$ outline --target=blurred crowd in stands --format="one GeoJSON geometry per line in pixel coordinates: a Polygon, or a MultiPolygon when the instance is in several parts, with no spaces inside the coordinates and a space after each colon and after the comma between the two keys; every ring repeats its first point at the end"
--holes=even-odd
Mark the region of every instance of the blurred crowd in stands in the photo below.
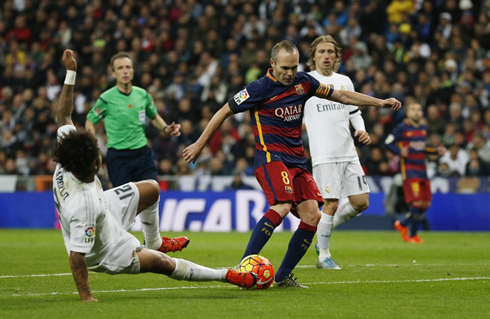
{"type": "MultiPolygon", "coordinates": [[[[83,127],[88,111],[102,92],[115,84],[108,66],[111,56],[119,51],[130,52],[135,62],[135,76],[133,84],[145,88],[153,96],[159,112],[168,123],[174,121],[182,124],[182,136],[171,138],[161,134],[149,125],[146,133],[156,154],[160,175],[230,175],[239,171],[251,176],[255,143],[248,113],[238,114],[226,122],[214,136],[195,165],[188,165],[181,156],[184,147],[195,141],[214,113],[245,85],[263,76],[268,69],[271,48],[278,40],[289,39],[300,49],[300,70],[309,71],[306,65],[310,43],[319,35],[330,34],[342,45],[342,62],[339,72],[351,78],[357,91],[382,98],[393,96],[405,104],[416,101],[422,104],[429,129],[428,145],[445,145],[449,151],[441,158],[429,156],[429,176],[490,176],[490,0],[398,0],[388,1],[366,0],[125,0],[2,0],[0,6],[0,174],[40,175],[52,174],[55,165],[51,158],[57,127],[54,116],[65,73],[59,62],[63,49],[69,48],[77,52],[78,68],[75,95],[74,123],[83,127]]],[[[404,117],[404,113],[371,107],[363,110],[363,116],[373,143],[368,146],[358,145],[362,164],[368,175],[392,175],[398,172],[398,158],[387,151],[384,145],[385,138],[404,117]]],[[[102,152],[106,152],[106,136],[100,124],[96,129],[102,152]]]]}

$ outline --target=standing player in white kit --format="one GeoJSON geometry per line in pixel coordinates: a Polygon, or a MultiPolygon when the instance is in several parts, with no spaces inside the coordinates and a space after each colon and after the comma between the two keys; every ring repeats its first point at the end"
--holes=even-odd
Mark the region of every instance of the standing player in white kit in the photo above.
{"type": "Polygon", "coordinates": [[[256,275],[232,270],[216,270],[201,266],[182,259],[172,258],[157,250],[162,242],[159,231],[159,188],[156,181],[150,180],[134,183],[128,183],[104,192],[97,175],[101,162],[100,150],[93,134],[89,131],[76,129],[71,119],[73,107],[73,93],[77,66],[73,51],[64,50],[62,61],[67,69],[67,74],[58,104],[56,118],[59,126],[57,142],[54,152],[54,158],[57,163],[53,178],[54,182],[54,199],[60,218],[63,236],[68,254],[73,275],[80,297],[84,301],[97,301],[92,295],[88,281],[88,270],[113,274],[135,274],[148,272],[163,274],[177,280],[202,281],[218,281],[227,282],[242,287],[251,288],[256,282],[256,275]],[[138,239],[127,231],[138,214],[141,218],[144,236],[147,246],[142,246],[138,239]]]}
{"type": "MultiPolygon", "coordinates": [[[[347,105],[316,97],[312,97],[307,102],[305,108],[305,122],[309,140],[313,169],[313,176],[322,194],[324,201],[321,218],[317,231],[317,248],[318,256],[317,267],[327,269],[340,269],[331,256],[329,248],[332,229],[345,222],[368,208],[369,202],[369,187],[366,181],[351,134],[349,126],[349,121],[355,129],[355,134],[361,143],[369,144],[371,140],[365,128],[361,113],[357,106],[347,105]],[[348,197],[349,201],[338,207],[339,201],[343,197],[348,197]]],[[[336,73],[341,63],[341,50],[334,38],[328,35],[319,37],[311,43],[308,64],[312,71],[308,73],[323,83],[333,85],[336,90],[343,90],[354,91],[353,82],[346,76],[336,73]]]]}

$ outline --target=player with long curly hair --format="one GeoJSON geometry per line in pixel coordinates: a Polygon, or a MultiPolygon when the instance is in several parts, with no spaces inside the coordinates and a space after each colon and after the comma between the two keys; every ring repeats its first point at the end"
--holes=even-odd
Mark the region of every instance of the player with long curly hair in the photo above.
{"type": "Polygon", "coordinates": [[[71,119],[73,107],[73,93],[77,66],[73,51],[64,50],[62,61],[67,69],[67,74],[60,98],[56,118],[59,125],[54,159],[58,162],[54,174],[54,200],[59,214],[63,237],[68,254],[73,275],[80,297],[84,301],[97,301],[92,295],[88,281],[88,270],[113,274],[135,274],[147,272],[163,274],[177,280],[202,281],[221,281],[248,288],[252,287],[257,282],[257,276],[253,273],[230,270],[216,270],[201,266],[182,259],[172,258],[162,252],[158,218],[159,201],[160,193],[158,183],[152,179],[135,183],[130,182],[104,192],[97,176],[101,163],[100,151],[95,138],[90,131],[76,129],[71,119]],[[146,246],[141,245],[138,239],[128,232],[138,214],[142,222],[146,246]]]}

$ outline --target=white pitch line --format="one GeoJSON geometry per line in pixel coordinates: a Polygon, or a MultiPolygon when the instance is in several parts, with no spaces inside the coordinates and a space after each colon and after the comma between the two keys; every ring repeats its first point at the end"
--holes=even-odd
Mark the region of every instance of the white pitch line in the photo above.
{"type": "MultiPolygon", "coordinates": [[[[416,263],[412,263],[408,264],[404,263],[405,264],[351,264],[344,266],[349,268],[354,267],[400,267],[423,266],[429,267],[444,266],[448,266],[448,264],[432,264],[416,263]]],[[[42,274],[20,275],[6,275],[0,276],[0,279],[21,278],[49,277],[64,276],[72,276],[72,273],[55,273],[53,274],[42,274]]],[[[481,265],[486,266],[486,263],[459,263],[457,264],[453,264],[450,266],[468,266],[481,265]]],[[[316,265],[298,265],[294,268],[316,268],[316,265]]],[[[232,268],[235,266],[225,266],[223,267],[217,267],[220,269],[232,268]]],[[[94,272],[90,272],[90,275],[99,274],[94,272]]]]}
{"type": "MultiPolygon", "coordinates": [[[[344,284],[355,284],[400,283],[418,283],[435,282],[458,281],[483,280],[490,280],[490,277],[458,277],[454,278],[446,278],[424,279],[403,280],[381,281],[383,280],[360,281],[351,281],[329,282],[317,282],[303,283],[309,285],[321,285],[344,284]]],[[[132,289],[106,290],[95,291],[91,292],[95,294],[100,293],[109,293],[132,292],[158,291],[171,290],[205,289],[216,288],[234,288],[230,285],[215,285],[211,286],[206,286],[170,287],[150,288],[132,289]]],[[[52,292],[48,293],[38,293],[16,294],[10,295],[13,297],[23,297],[42,296],[65,295],[77,294],[77,292],[52,292]]]]}
{"type": "Polygon", "coordinates": [[[23,278],[40,277],[44,277],[63,276],[70,276],[73,274],[71,273],[57,273],[53,274],[41,274],[23,275],[8,275],[0,276],[0,279],[15,278],[23,278]]]}
{"type": "Polygon", "coordinates": [[[418,283],[433,282],[456,281],[484,280],[490,280],[490,277],[458,277],[454,278],[446,278],[424,279],[402,280],[385,280],[387,281],[382,280],[362,281],[359,280],[355,281],[328,282],[319,282],[303,283],[306,284],[314,285],[317,284],[321,285],[332,284],[360,284],[383,283],[418,283]]]}
{"type": "MultiPolygon", "coordinates": [[[[349,268],[360,267],[401,267],[424,266],[428,267],[445,266],[474,266],[476,265],[487,266],[487,263],[462,263],[452,264],[450,265],[446,263],[446,264],[440,263],[442,264],[427,264],[414,262],[412,263],[388,264],[348,264],[343,267],[349,268]]],[[[316,265],[298,265],[294,268],[316,268],[316,265]]]]}

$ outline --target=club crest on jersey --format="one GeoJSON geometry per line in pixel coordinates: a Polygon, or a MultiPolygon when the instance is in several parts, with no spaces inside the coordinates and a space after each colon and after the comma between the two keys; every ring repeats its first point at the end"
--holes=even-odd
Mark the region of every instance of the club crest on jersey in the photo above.
{"type": "Polygon", "coordinates": [[[250,97],[246,88],[245,88],[234,96],[234,101],[235,101],[237,105],[239,105],[250,97]]]}
{"type": "Polygon", "coordinates": [[[340,90],[347,90],[347,88],[343,85],[341,85],[340,88],[340,90]]]}
{"type": "Polygon", "coordinates": [[[330,189],[327,185],[324,190],[326,194],[327,192],[327,194],[330,193],[330,189]]]}
{"type": "Polygon", "coordinates": [[[302,85],[303,84],[297,84],[299,85],[295,85],[295,89],[297,94],[300,95],[304,94],[305,91],[302,85]]]}
{"type": "Polygon", "coordinates": [[[291,186],[285,186],[285,192],[289,194],[292,194],[293,192],[293,190],[291,186]]]}

